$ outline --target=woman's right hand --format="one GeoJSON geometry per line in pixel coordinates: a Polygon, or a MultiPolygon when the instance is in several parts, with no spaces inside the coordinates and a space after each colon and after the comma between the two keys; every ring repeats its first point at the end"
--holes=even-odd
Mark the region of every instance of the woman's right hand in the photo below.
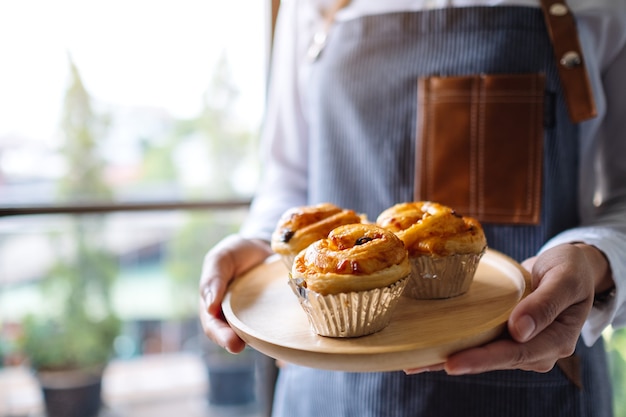
{"type": "Polygon", "coordinates": [[[201,301],[200,318],[204,332],[213,342],[232,353],[240,353],[245,347],[245,342],[239,338],[223,317],[221,304],[228,286],[233,279],[262,262],[273,253],[268,243],[261,240],[252,240],[243,238],[237,235],[232,235],[225,238],[209,251],[205,256],[199,286],[201,301]]]}

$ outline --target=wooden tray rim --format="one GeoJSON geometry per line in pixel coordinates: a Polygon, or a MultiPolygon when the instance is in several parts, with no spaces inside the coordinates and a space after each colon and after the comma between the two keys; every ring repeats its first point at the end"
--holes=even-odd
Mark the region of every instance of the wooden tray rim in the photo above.
{"type": "MultiPolygon", "coordinates": [[[[530,274],[510,257],[489,248],[480,261],[495,267],[508,269],[507,278],[516,277],[520,292],[517,302],[501,313],[483,322],[475,328],[468,328],[452,337],[443,337],[440,342],[433,345],[432,340],[426,343],[414,340],[387,346],[383,343],[379,346],[365,345],[361,342],[384,338],[384,331],[360,338],[336,339],[313,335],[322,342],[309,345],[305,348],[296,343],[276,342],[239,319],[232,307],[232,293],[237,293],[238,285],[246,285],[246,278],[253,274],[258,274],[271,265],[281,262],[278,257],[272,256],[263,263],[234,281],[226,295],[222,305],[225,317],[238,335],[253,348],[273,358],[315,368],[359,372],[399,370],[432,365],[443,362],[447,356],[457,351],[486,343],[500,335],[512,310],[530,291],[530,274]]],[[[431,302],[443,304],[447,300],[434,300],[431,302]]]]}

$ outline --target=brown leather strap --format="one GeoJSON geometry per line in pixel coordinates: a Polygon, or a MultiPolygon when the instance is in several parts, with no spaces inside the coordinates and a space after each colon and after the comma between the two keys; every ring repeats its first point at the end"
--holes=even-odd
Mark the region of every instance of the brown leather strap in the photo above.
{"type": "Polygon", "coordinates": [[[586,68],[574,18],[564,0],[541,0],[541,5],[548,30],[552,43],[561,82],[571,121],[577,123],[595,117],[597,113],[590,81],[586,68]]]}
{"type": "Polygon", "coordinates": [[[337,12],[348,5],[352,0],[338,0],[328,9],[323,11],[324,18],[326,22],[326,25],[331,26],[334,21],[335,16],[337,12]]]}

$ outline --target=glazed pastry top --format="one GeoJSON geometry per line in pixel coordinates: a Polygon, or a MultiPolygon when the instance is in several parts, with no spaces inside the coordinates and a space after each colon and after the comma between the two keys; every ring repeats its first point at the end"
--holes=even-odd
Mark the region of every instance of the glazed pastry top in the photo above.
{"type": "Polygon", "coordinates": [[[288,210],[282,215],[272,236],[271,243],[272,249],[279,254],[297,253],[313,242],[327,237],[329,232],[336,227],[345,224],[360,223],[363,219],[354,211],[341,208],[329,203],[323,203],[318,205],[295,207],[288,210]]]}
{"type": "Polygon", "coordinates": [[[487,245],[486,239],[481,225],[476,219],[458,214],[451,208],[438,203],[423,201],[415,202],[401,203],[391,207],[381,213],[377,219],[377,224],[395,233],[404,243],[411,256],[426,254],[440,256],[455,254],[479,253],[485,249],[487,245]]]}
{"type": "Polygon", "coordinates": [[[394,283],[407,276],[410,271],[406,249],[400,239],[392,232],[372,224],[350,224],[337,227],[331,231],[327,238],[316,241],[296,256],[292,270],[292,278],[304,280],[306,287],[321,294],[333,294],[344,292],[361,291],[385,287],[394,283]]]}

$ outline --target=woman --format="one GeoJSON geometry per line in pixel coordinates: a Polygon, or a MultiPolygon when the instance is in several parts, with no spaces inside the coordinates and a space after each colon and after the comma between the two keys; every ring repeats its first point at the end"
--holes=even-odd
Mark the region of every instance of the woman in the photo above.
{"type": "Polygon", "coordinates": [[[576,22],[597,115],[585,121],[573,120],[559,65],[580,67],[581,60],[557,62],[538,0],[454,0],[450,1],[356,0],[333,11],[334,1],[283,0],[277,31],[268,109],[263,137],[267,160],[262,185],[254,199],[249,218],[239,234],[225,239],[206,255],[200,286],[205,305],[201,317],[207,336],[233,353],[245,347],[220,316],[220,304],[229,281],[271,255],[268,240],[280,214],[289,207],[328,201],[375,218],[386,206],[419,198],[452,201],[483,221],[489,246],[516,259],[531,272],[535,291],[515,308],[508,322],[509,337],[452,355],[442,367],[385,373],[342,373],[286,365],[280,372],[274,406],[275,417],[342,416],[611,416],[611,398],[601,333],[607,325],[621,326],[626,322],[626,169],[621,159],[626,153],[626,102],[622,77],[626,72],[626,4],[620,0],[568,0],[576,22]]]}

